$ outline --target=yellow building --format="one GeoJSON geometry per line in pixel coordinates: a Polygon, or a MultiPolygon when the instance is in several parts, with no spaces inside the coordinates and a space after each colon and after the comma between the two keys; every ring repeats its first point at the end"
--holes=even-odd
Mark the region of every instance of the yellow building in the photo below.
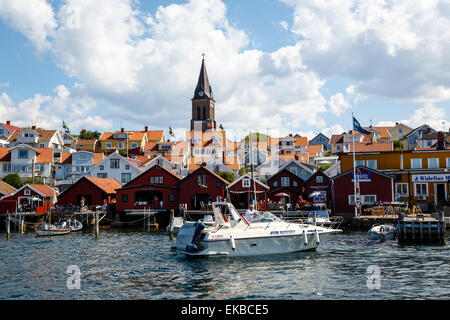
{"type": "MultiPolygon", "coordinates": [[[[394,177],[395,188],[394,193],[397,200],[409,202],[410,205],[418,204],[423,210],[427,210],[431,204],[437,204],[450,201],[450,149],[443,150],[429,149],[398,152],[378,152],[356,153],[356,166],[365,166],[388,174],[394,177]]],[[[352,153],[346,153],[341,155],[341,173],[353,168],[353,157],[352,153]]]]}

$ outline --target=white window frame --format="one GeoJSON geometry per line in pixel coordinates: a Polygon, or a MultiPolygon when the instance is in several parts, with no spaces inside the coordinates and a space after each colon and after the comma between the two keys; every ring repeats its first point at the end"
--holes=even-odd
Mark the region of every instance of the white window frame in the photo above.
{"type": "Polygon", "coordinates": [[[296,175],[297,175],[297,167],[293,167],[295,166],[289,168],[289,170],[290,172],[296,175]]]}
{"type": "Polygon", "coordinates": [[[355,160],[355,167],[364,166],[365,166],[365,160],[355,160]]]}
{"type": "Polygon", "coordinates": [[[289,187],[290,185],[290,177],[281,177],[281,187],[289,187]],[[287,181],[287,185],[286,183],[287,181]]]}
{"type": "Polygon", "coordinates": [[[250,179],[248,178],[246,178],[242,180],[242,187],[246,188],[249,187],[250,187],[250,179]]]}
{"type": "Polygon", "coordinates": [[[414,183],[414,195],[415,197],[422,196],[428,197],[429,196],[429,192],[428,183],[414,183]],[[416,186],[418,185],[425,185],[426,187],[426,194],[418,194],[417,192],[417,188],[416,186]]]}
{"type": "Polygon", "coordinates": [[[366,167],[376,170],[379,168],[377,167],[378,163],[376,159],[368,159],[370,160],[366,160],[366,167]],[[370,162],[374,162],[375,164],[375,166],[374,167],[369,165],[370,162]]]}
{"type": "Polygon", "coordinates": [[[131,181],[132,177],[131,178],[131,173],[121,173],[121,182],[124,183],[129,183],[127,182],[131,181]],[[124,176],[126,177],[124,180],[124,176]]]}
{"type": "Polygon", "coordinates": [[[404,197],[410,196],[409,195],[409,183],[395,183],[395,196],[404,197]],[[403,186],[405,186],[406,186],[406,193],[403,192],[398,193],[397,191],[398,186],[402,186],[400,189],[402,191],[403,191],[403,186]]]}
{"type": "Polygon", "coordinates": [[[112,148],[112,143],[109,143],[109,142],[105,144],[105,147],[108,149],[112,148]]]}
{"type": "Polygon", "coordinates": [[[31,190],[27,188],[27,189],[24,190],[24,195],[31,195],[31,190]]]}
{"type": "Polygon", "coordinates": [[[319,175],[317,176],[316,177],[316,183],[322,184],[323,182],[323,176],[319,175]]]}
{"type": "Polygon", "coordinates": [[[439,158],[428,158],[427,163],[428,161],[428,168],[431,169],[438,169],[440,167],[439,162],[439,158]],[[437,165],[436,167],[432,167],[431,164],[430,166],[431,160],[435,160],[438,162],[436,163],[437,165]]]}
{"type": "Polygon", "coordinates": [[[423,165],[422,162],[423,162],[421,158],[413,158],[409,161],[411,161],[411,169],[422,169],[423,165]],[[419,160],[420,162],[420,167],[416,167],[413,165],[414,161],[415,160],[419,160]]]}

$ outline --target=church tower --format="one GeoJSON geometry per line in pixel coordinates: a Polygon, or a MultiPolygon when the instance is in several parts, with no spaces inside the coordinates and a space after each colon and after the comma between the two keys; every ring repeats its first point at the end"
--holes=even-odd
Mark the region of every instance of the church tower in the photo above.
{"type": "Polygon", "coordinates": [[[191,100],[192,102],[192,108],[191,131],[198,130],[202,129],[202,133],[203,132],[209,129],[216,130],[215,111],[215,102],[213,96],[212,90],[209,82],[206,69],[204,57],[203,56],[202,63],[197,85],[195,89],[194,96],[191,100]]]}

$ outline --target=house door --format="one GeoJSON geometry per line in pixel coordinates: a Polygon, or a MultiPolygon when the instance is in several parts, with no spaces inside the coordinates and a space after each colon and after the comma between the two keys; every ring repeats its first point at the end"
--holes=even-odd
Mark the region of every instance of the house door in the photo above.
{"type": "Polygon", "coordinates": [[[446,201],[446,185],[444,184],[436,184],[436,202],[438,203],[442,203],[446,201]]]}

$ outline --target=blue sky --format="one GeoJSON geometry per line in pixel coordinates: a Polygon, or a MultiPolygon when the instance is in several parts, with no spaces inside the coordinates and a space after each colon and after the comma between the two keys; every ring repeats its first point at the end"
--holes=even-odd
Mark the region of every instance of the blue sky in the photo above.
{"type": "Polygon", "coordinates": [[[122,126],[139,129],[146,124],[155,129],[172,127],[180,138],[189,126],[191,98],[201,62],[201,53],[206,52],[207,67],[217,106],[216,118],[236,140],[250,130],[270,131],[274,135],[298,133],[311,137],[321,131],[329,135],[350,129],[352,111],[363,125],[390,125],[399,120],[414,128],[425,121],[440,130],[443,122],[449,123],[450,78],[445,71],[448,62],[447,34],[438,30],[450,27],[449,10],[442,1],[416,8],[403,1],[390,1],[386,6],[354,0],[348,2],[330,1],[325,7],[321,1],[279,0],[236,1],[204,0],[174,1],[160,0],[144,1],[124,0],[98,1],[95,8],[79,0],[56,1],[37,0],[31,3],[25,0],[19,0],[13,4],[0,0],[0,38],[3,43],[0,53],[0,115],[3,121],[10,120],[22,126],[37,120],[41,127],[58,127],[64,119],[76,134],[81,129],[115,130],[122,126]],[[67,28],[72,8],[79,9],[81,23],[76,29],[67,28]]]}

